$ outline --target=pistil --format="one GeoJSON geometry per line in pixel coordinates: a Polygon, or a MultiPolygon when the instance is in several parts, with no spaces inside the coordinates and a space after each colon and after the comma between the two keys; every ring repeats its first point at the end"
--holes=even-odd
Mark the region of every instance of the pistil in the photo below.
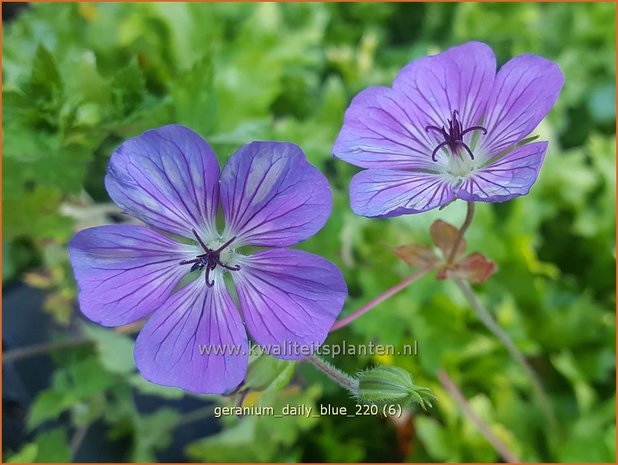
{"type": "Polygon", "coordinates": [[[448,146],[451,151],[451,153],[455,155],[459,153],[460,148],[463,148],[469,155],[472,160],[474,160],[474,156],[469,146],[463,141],[463,137],[467,134],[474,131],[482,131],[485,135],[487,132],[486,128],[479,126],[472,126],[464,130],[458,118],[459,114],[457,110],[453,110],[452,113],[452,119],[448,119],[448,131],[443,125],[441,128],[431,125],[425,127],[426,132],[433,131],[439,133],[443,138],[443,142],[436,146],[432,153],[432,159],[435,163],[437,160],[437,154],[440,149],[445,146],[448,146]]]}
{"type": "Polygon", "coordinates": [[[241,269],[239,265],[230,266],[221,262],[220,255],[224,250],[232,244],[236,237],[233,237],[217,249],[212,249],[207,246],[194,229],[192,231],[197,241],[205,252],[204,254],[197,255],[194,259],[188,260],[181,260],[180,265],[192,264],[190,272],[206,269],[205,276],[205,280],[208,287],[214,287],[214,280],[210,281],[210,272],[219,266],[230,271],[237,271],[241,269]]]}

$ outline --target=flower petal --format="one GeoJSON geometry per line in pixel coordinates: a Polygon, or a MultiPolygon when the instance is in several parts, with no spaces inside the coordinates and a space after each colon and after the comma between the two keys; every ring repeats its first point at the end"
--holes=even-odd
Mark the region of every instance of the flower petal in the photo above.
{"type": "Polygon", "coordinates": [[[331,262],[318,256],[299,250],[271,249],[243,258],[241,262],[241,270],[232,274],[236,286],[241,308],[248,330],[257,343],[268,348],[273,356],[289,359],[298,359],[308,355],[325,340],[331,327],[342,308],[347,292],[346,284],[338,268],[331,262]]]}
{"type": "Polygon", "coordinates": [[[441,53],[414,61],[402,69],[394,80],[393,88],[402,94],[423,113],[421,129],[430,124],[448,127],[447,121],[456,109],[459,114],[460,120],[464,128],[478,124],[485,110],[495,78],[496,70],[496,60],[492,50],[488,45],[480,42],[470,42],[448,49],[441,53]]]}
{"type": "Polygon", "coordinates": [[[464,128],[478,124],[483,113],[495,78],[496,62],[491,48],[480,42],[470,42],[436,55],[413,61],[399,72],[393,83],[393,89],[377,87],[367,89],[357,95],[346,112],[343,125],[334,145],[333,153],[337,157],[362,168],[421,169],[436,170],[436,164],[431,161],[432,150],[443,140],[442,135],[425,131],[426,126],[448,127],[447,119],[452,118],[452,112],[457,110],[464,128]]]}
{"type": "Polygon", "coordinates": [[[486,167],[477,171],[459,186],[457,193],[458,198],[469,201],[502,202],[528,193],[531,187],[536,180],[543,161],[548,144],[547,142],[535,142],[523,146],[513,151],[486,167]]]}
{"type": "Polygon", "coordinates": [[[162,385],[179,387],[191,392],[203,394],[221,394],[241,384],[247,369],[249,352],[247,336],[238,312],[224,284],[217,280],[213,288],[206,287],[203,280],[198,278],[174,294],[148,321],[138,336],[134,351],[136,365],[143,376],[151,382],[162,385]]]}
{"type": "Polygon", "coordinates": [[[423,212],[446,204],[455,199],[452,187],[448,180],[442,177],[431,173],[378,169],[361,171],[352,180],[350,186],[350,198],[352,210],[357,214],[368,217],[392,217],[407,214],[423,212]]]}
{"type": "Polygon", "coordinates": [[[363,90],[355,97],[346,111],[342,128],[333,146],[334,156],[362,168],[423,169],[436,169],[431,159],[433,144],[424,130],[425,125],[419,122],[421,118],[415,105],[411,104],[403,105],[404,98],[392,89],[384,87],[374,87],[363,90]]]}
{"type": "Polygon", "coordinates": [[[483,123],[488,131],[487,135],[480,138],[480,153],[486,153],[488,157],[496,155],[519,142],[526,136],[532,132],[549,111],[558,97],[565,79],[557,64],[542,57],[531,55],[523,55],[514,58],[505,64],[498,73],[492,93],[487,106],[487,111],[483,123]]]}
{"type": "Polygon", "coordinates": [[[197,133],[183,126],[171,125],[148,131],[123,143],[112,155],[105,181],[106,187],[112,199],[125,211],[147,223],[163,230],[193,238],[192,228],[208,236],[215,230],[215,221],[218,205],[218,193],[219,170],[218,162],[212,149],[197,133]]]}
{"type": "Polygon", "coordinates": [[[225,237],[236,236],[236,244],[247,244],[259,246],[287,246],[304,240],[317,232],[325,223],[332,209],[332,194],[326,178],[314,167],[308,163],[302,150],[295,144],[280,142],[253,142],[244,146],[234,153],[223,170],[221,177],[221,197],[226,226],[225,237]]]}
{"type": "Polygon", "coordinates": [[[165,301],[181,278],[188,272],[187,268],[179,265],[179,261],[196,256],[194,247],[178,243],[146,227],[130,225],[110,225],[86,229],[79,232],[71,239],[69,246],[70,259],[79,289],[79,302],[81,311],[91,320],[106,326],[118,326],[137,321],[154,311],[165,301]]]}

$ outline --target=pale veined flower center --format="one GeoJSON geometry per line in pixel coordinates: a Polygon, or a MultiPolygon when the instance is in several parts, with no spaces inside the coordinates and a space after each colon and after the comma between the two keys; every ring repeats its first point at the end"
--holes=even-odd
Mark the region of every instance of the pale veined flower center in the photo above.
{"type": "Polygon", "coordinates": [[[461,154],[455,154],[449,157],[447,163],[446,172],[450,175],[456,178],[466,178],[473,172],[475,168],[475,164],[472,160],[468,158],[464,158],[461,154]]]}
{"type": "Polygon", "coordinates": [[[198,270],[205,270],[205,280],[208,287],[214,287],[214,280],[210,280],[210,273],[218,267],[231,271],[236,271],[240,270],[240,265],[230,265],[229,262],[232,257],[233,251],[229,247],[237,237],[233,237],[226,242],[221,244],[221,241],[216,241],[207,245],[194,229],[192,230],[195,237],[205,253],[197,255],[194,259],[186,260],[182,260],[179,264],[184,265],[191,264],[191,272],[198,270]]]}

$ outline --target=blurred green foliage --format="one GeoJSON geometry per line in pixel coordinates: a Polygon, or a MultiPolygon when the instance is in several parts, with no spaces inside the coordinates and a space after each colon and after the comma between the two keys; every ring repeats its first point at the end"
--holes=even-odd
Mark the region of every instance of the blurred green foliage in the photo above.
{"type": "MultiPolygon", "coordinates": [[[[401,437],[402,427],[376,417],[310,419],[253,417],[220,419],[222,431],[188,445],[185,458],[197,461],[494,461],[500,458],[439,385],[435,372],[445,368],[492,431],[526,461],[615,461],[615,5],[607,3],[321,4],[82,4],[36,4],[3,30],[3,282],[21,280],[47,291],[45,309],[56,319],[59,339],[75,315],[75,291],[65,245],[76,229],[121,219],[102,185],[108,156],[122,140],[166,123],[183,123],[199,131],[213,146],[222,162],[240,145],[255,139],[287,140],[301,145],[312,162],[328,175],[335,194],[334,213],[323,231],[299,247],[333,259],[343,270],[351,293],[343,312],[349,312],[390,287],[411,271],[388,248],[408,242],[429,243],[428,228],[437,217],[458,225],[465,205],[455,204],[442,211],[387,220],[370,220],[354,216],[349,209],[347,187],[355,169],[331,158],[331,148],[350,98],[367,85],[389,85],[397,70],[410,60],[468,40],[482,40],[493,46],[500,64],[519,53],[537,53],[559,62],[567,81],[556,107],[536,132],[551,143],[541,176],[530,195],[505,204],[481,205],[468,236],[469,250],[479,250],[497,262],[500,271],[479,289],[481,298],[538,371],[559,417],[560,430],[548,431],[523,372],[476,319],[453,284],[425,278],[331,337],[332,342],[402,344],[419,341],[418,356],[340,357],[334,363],[351,373],[380,362],[410,369],[420,385],[430,386],[440,400],[430,413],[411,416],[411,435],[401,437]]],[[[108,438],[131,440],[126,460],[149,461],[172,441],[171,434],[184,420],[168,406],[146,415],[134,406],[133,391],[167,399],[183,397],[182,391],[151,385],[134,372],[130,337],[90,326],[85,330],[97,345],[55,352],[56,372],[27,415],[31,431],[67,412],[76,429],[102,419],[108,427],[108,438]]],[[[288,387],[292,368],[272,363],[273,376],[254,375],[262,393],[250,392],[247,401],[272,405],[290,403],[354,405],[347,395],[302,363],[288,387]]],[[[70,461],[69,432],[58,426],[41,432],[7,459],[15,461],[70,461]]]]}

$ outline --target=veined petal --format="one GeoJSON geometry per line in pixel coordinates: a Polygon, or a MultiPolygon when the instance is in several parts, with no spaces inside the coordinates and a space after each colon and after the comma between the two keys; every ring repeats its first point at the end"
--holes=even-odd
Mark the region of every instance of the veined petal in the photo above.
{"type": "Polygon", "coordinates": [[[480,138],[480,153],[486,153],[488,158],[498,154],[519,142],[533,130],[547,114],[558,98],[565,78],[557,64],[540,56],[530,55],[523,55],[514,58],[505,64],[498,73],[495,84],[487,105],[487,112],[482,123],[488,130],[487,135],[480,138]]]}
{"type": "Polygon", "coordinates": [[[526,195],[537,178],[544,159],[548,144],[547,142],[535,142],[523,146],[507,154],[495,162],[477,171],[460,185],[457,192],[457,197],[463,200],[470,201],[501,202],[520,196],[526,195]]]}
{"type": "Polygon", "coordinates": [[[412,169],[437,170],[431,159],[432,151],[444,139],[437,131],[426,132],[426,126],[448,127],[447,119],[452,118],[453,112],[457,111],[464,128],[477,125],[483,113],[495,78],[496,62],[491,48],[480,42],[470,42],[436,55],[414,61],[402,69],[395,78],[392,89],[381,87],[369,88],[358,94],[353,100],[345,115],[343,126],[333,147],[333,152],[336,157],[363,168],[412,169]]]}
{"type": "Polygon", "coordinates": [[[404,96],[410,104],[418,107],[420,127],[423,131],[427,125],[443,126],[448,127],[447,119],[451,117],[453,111],[458,111],[460,120],[464,128],[478,124],[485,109],[495,79],[496,69],[496,59],[490,47],[480,42],[470,42],[448,49],[441,53],[414,61],[402,69],[394,80],[393,88],[404,96]]]}
{"type": "Polygon", "coordinates": [[[444,205],[455,199],[451,183],[445,178],[439,175],[430,173],[380,169],[360,171],[352,180],[350,186],[350,198],[352,210],[359,215],[370,217],[389,217],[422,212],[444,205]]]}
{"type": "Polygon", "coordinates": [[[188,270],[179,264],[181,260],[191,258],[196,255],[194,247],[176,242],[146,227],[130,225],[109,225],[86,229],[77,233],[68,244],[71,263],[79,289],[78,297],[81,311],[91,320],[106,326],[119,326],[140,320],[158,308],[168,297],[176,285],[188,270]]]}
{"type": "Polygon", "coordinates": [[[436,169],[431,159],[433,144],[424,129],[423,119],[415,105],[410,104],[400,95],[392,89],[384,87],[372,87],[364,90],[355,96],[345,114],[343,125],[332,148],[334,156],[354,165],[364,168],[421,169],[436,169]]]}
{"type": "Polygon", "coordinates": [[[302,150],[295,144],[280,142],[253,142],[242,147],[231,156],[221,175],[221,193],[222,207],[226,223],[225,237],[236,236],[235,244],[247,244],[259,246],[287,246],[304,240],[316,233],[325,223],[332,209],[332,193],[325,177],[315,167],[308,163],[302,150]]]}
{"type": "Polygon", "coordinates": [[[151,382],[162,385],[179,387],[191,392],[203,394],[221,394],[241,384],[247,369],[249,352],[247,336],[238,312],[224,284],[217,280],[213,289],[205,286],[203,279],[198,278],[174,294],[148,321],[138,336],[134,351],[136,365],[143,376],[151,382]]]}
{"type": "Polygon", "coordinates": [[[232,274],[236,287],[241,309],[249,332],[257,343],[267,347],[273,356],[289,359],[298,359],[308,355],[324,341],[331,327],[342,308],[347,292],[346,285],[341,273],[333,263],[318,256],[300,250],[270,249],[241,259],[241,270],[232,274]]]}
{"type": "Polygon", "coordinates": [[[219,169],[218,162],[212,149],[197,133],[183,126],[170,125],[146,132],[123,143],[112,155],[105,181],[107,190],[113,200],[125,211],[151,225],[166,231],[193,238],[192,229],[211,236],[215,229],[215,221],[218,205],[219,187],[219,169]]]}

